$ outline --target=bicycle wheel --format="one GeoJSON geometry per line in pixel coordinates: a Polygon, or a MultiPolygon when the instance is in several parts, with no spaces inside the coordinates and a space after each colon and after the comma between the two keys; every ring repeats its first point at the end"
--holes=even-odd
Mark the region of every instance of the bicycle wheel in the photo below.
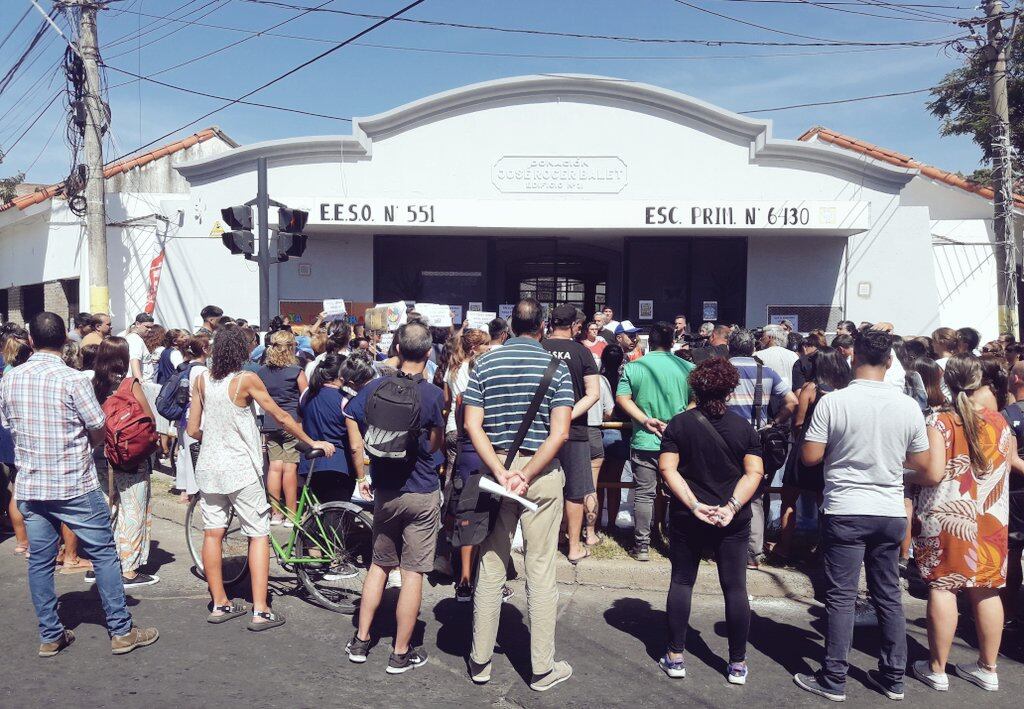
{"type": "MultiPolygon", "coordinates": [[[[243,579],[248,570],[248,538],[241,534],[239,520],[233,510],[229,513],[228,524],[222,546],[222,575],[225,586],[229,586],[243,579]]],[[[205,578],[202,560],[202,549],[204,537],[204,525],[199,503],[199,495],[196,495],[189,505],[186,515],[185,525],[187,546],[195,568],[199,574],[205,578]]]]}
{"type": "Polygon", "coordinates": [[[302,524],[296,547],[299,557],[324,557],[324,563],[295,563],[296,575],[306,590],[319,604],[332,611],[348,614],[353,614],[372,555],[372,517],[353,503],[330,502],[321,505],[307,516],[302,524]]]}

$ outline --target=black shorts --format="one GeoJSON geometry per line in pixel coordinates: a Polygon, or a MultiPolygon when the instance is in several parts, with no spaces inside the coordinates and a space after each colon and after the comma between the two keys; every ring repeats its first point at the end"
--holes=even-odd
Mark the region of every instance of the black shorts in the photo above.
{"type": "Polygon", "coordinates": [[[589,441],[565,441],[557,456],[559,466],[563,470],[565,477],[564,498],[567,500],[578,501],[582,500],[588,495],[596,492],[591,465],[591,449],[589,441]]]}
{"type": "Polygon", "coordinates": [[[602,431],[599,427],[588,427],[588,431],[590,451],[590,456],[591,460],[595,460],[604,459],[605,454],[602,431]]]}

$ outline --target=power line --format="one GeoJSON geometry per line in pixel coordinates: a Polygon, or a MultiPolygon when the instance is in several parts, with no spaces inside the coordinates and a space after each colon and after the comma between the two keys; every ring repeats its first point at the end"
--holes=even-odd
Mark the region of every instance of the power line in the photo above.
{"type": "MultiPolygon", "coordinates": [[[[134,52],[143,47],[147,47],[162,42],[176,34],[184,29],[184,27],[179,27],[169,32],[165,33],[141,46],[137,46],[115,54],[111,55],[110,58],[117,58],[134,52]]],[[[188,13],[184,16],[198,12],[212,4],[221,3],[198,17],[202,19],[225,7],[232,0],[212,0],[211,2],[194,10],[193,13],[188,13]]],[[[141,37],[156,31],[156,29],[144,31],[136,37],[129,38],[132,40],[141,39],[141,37]]],[[[118,43],[103,46],[104,51],[118,44],[118,43]]],[[[170,23],[164,23],[165,26],[170,23]]]]}
{"type": "MultiPolygon", "coordinates": [[[[953,20],[943,20],[920,17],[886,14],[882,14],[867,12],[860,10],[854,10],[836,6],[832,3],[820,2],[816,2],[812,0],[771,0],[773,1],[784,2],[796,4],[803,4],[827,10],[888,20],[898,19],[906,21],[947,24],[955,21],[953,20]]],[[[754,0],[761,2],[766,0],[754,0]]]]}
{"type": "Polygon", "coordinates": [[[0,42],[0,48],[2,48],[20,26],[25,19],[32,11],[33,8],[30,4],[28,7],[18,20],[13,24],[8,32],[0,42]]]}
{"type": "MultiPolygon", "coordinates": [[[[519,28],[408,18],[396,18],[400,22],[431,26],[527,35],[587,39],[650,44],[691,44],[711,46],[737,45],[742,46],[914,46],[941,46],[963,37],[951,36],[921,40],[885,41],[822,40],[810,42],[785,42],[746,40],[646,37],[639,37],[519,28]]],[[[299,5],[279,0],[243,0],[250,3],[299,10],[311,10],[309,6],[299,5]]],[[[317,11],[367,19],[381,19],[380,15],[327,8],[317,11]]]]}
{"type": "Polygon", "coordinates": [[[768,108],[739,111],[740,114],[748,114],[780,111],[811,107],[842,104],[877,99],[904,96],[929,92],[933,89],[929,88],[920,89],[856,97],[851,98],[799,104],[768,108]]]}
{"type": "MultiPolygon", "coordinates": [[[[130,76],[137,80],[141,80],[161,86],[177,90],[186,93],[208,98],[212,98],[239,104],[293,113],[307,116],[347,122],[351,122],[351,119],[281,106],[230,98],[225,96],[208,93],[161,81],[129,71],[104,63],[105,68],[124,75],[130,76]]],[[[126,82],[109,88],[116,88],[133,82],[126,82]]]]}
{"type": "MultiPolygon", "coordinates": [[[[354,42],[355,46],[368,48],[421,53],[510,58],[597,61],[678,61],[757,58],[816,56],[898,50],[912,48],[907,46],[843,48],[832,51],[788,52],[753,54],[711,55],[588,55],[557,53],[553,54],[521,52],[505,52],[481,50],[462,50],[362,42],[354,42]]],[[[334,44],[335,40],[324,38],[268,31],[251,30],[225,25],[179,19],[173,21],[192,26],[247,34],[253,37],[261,36],[323,44],[334,44]]],[[[172,66],[152,72],[149,76],[155,76],[207,57],[207,53],[172,66]]],[[[808,0],[729,0],[756,2],[790,2],[801,5],[808,0]]],[[[124,12],[153,18],[158,16],[125,10],[124,12]]],[[[125,84],[118,84],[110,88],[116,88],[125,84]]]]}
{"type": "Polygon", "coordinates": [[[397,11],[383,18],[366,28],[310,59],[305,61],[256,88],[203,115],[180,126],[118,158],[119,160],[132,154],[168,137],[233,105],[241,102],[254,94],[275,84],[352,43],[387,23],[398,18],[406,12],[423,3],[426,0],[415,0],[397,11]]]}

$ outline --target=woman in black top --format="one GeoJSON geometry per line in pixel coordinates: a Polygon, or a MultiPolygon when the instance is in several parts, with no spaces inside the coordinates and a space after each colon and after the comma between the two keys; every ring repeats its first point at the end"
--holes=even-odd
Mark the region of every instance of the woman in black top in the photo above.
{"type": "Polygon", "coordinates": [[[747,419],[727,410],[725,402],[739,384],[738,370],[724,358],[709,358],[698,365],[690,374],[689,384],[697,399],[697,407],[674,416],[664,431],[658,468],[671,495],[670,555],[672,570],[667,602],[669,641],[667,651],[658,663],[670,677],[685,677],[684,653],[693,587],[701,558],[709,551],[715,555],[724,600],[729,650],[728,682],[744,685],[748,673],[745,658],[750,612],[746,586],[747,548],[750,534],[751,512],[748,504],[764,476],[760,439],[747,419]]]}

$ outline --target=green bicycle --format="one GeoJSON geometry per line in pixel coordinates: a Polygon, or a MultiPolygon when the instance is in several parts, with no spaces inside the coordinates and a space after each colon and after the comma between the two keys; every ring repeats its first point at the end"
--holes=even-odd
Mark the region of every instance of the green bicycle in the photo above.
{"type": "MultiPolygon", "coordinates": [[[[270,542],[279,565],[287,571],[294,571],[300,583],[319,604],[332,611],[345,614],[353,614],[372,555],[372,516],[357,503],[336,501],[321,503],[309,487],[316,470],[313,462],[300,495],[295,513],[291,513],[277,500],[269,500],[272,507],[294,526],[271,528],[270,542]],[[283,541],[274,535],[277,529],[288,532],[283,541]]],[[[248,539],[241,534],[239,521],[232,509],[222,545],[224,584],[228,585],[239,582],[248,572],[248,539]]],[[[187,510],[185,524],[187,545],[197,572],[203,573],[201,553],[205,529],[197,495],[187,510]]],[[[313,449],[305,453],[307,460],[323,457],[323,451],[313,449]]]]}

